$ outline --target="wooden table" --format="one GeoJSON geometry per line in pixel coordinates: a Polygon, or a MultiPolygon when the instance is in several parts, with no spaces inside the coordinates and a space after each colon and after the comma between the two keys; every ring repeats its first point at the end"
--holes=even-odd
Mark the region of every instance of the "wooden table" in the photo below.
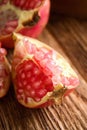
{"type": "MultiPolygon", "coordinates": [[[[87,130],[87,21],[79,21],[74,19],[64,18],[59,18],[58,21],[54,22],[49,22],[48,26],[47,27],[43,32],[39,38],[39,40],[43,41],[55,49],[59,52],[66,58],[78,75],[80,80],[80,84],[78,88],[72,93],[67,97],[64,100],[61,105],[58,106],[54,105],[50,107],[42,109],[29,109],[24,107],[18,103],[15,97],[15,96],[12,84],[8,93],[4,98],[0,99],[0,130],[87,130]]],[[[9,50],[9,59],[13,58],[12,57],[12,56],[9,50]]]]}

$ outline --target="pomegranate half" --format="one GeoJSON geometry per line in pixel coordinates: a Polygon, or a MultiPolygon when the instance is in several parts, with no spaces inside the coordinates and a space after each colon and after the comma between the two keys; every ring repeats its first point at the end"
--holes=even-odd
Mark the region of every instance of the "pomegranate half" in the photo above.
{"type": "Polygon", "coordinates": [[[77,87],[79,83],[79,80],[76,74],[71,67],[63,57],[57,52],[50,47],[43,43],[35,39],[29,37],[23,36],[19,34],[15,34],[14,33],[13,38],[15,42],[15,45],[13,58],[12,69],[12,74],[14,86],[17,98],[20,103],[27,107],[32,108],[46,106],[55,103],[59,104],[63,97],[67,95],[77,87]]]}
{"type": "Polygon", "coordinates": [[[13,41],[11,37],[12,32],[17,32],[27,36],[33,37],[37,37],[42,31],[43,29],[46,25],[48,21],[50,9],[50,0],[1,0],[0,3],[0,41],[1,41],[3,46],[7,48],[12,48],[14,45],[13,41]]]}
{"type": "Polygon", "coordinates": [[[6,57],[7,52],[6,51],[4,48],[1,48],[1,42],[0,45],[0,98],[6,95],[8,91],[10,84],[10,77],[11,79],[10,74],[11,76],[10,68],[11,70],[10,65],[6,57]]]}

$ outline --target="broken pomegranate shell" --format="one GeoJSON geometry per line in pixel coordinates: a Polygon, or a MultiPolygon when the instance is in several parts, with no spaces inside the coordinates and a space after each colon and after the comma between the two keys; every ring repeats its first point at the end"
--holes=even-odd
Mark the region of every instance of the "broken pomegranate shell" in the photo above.
{"type": "Polygon", "coordinates": [[[0,3],[0,41],[2,42],[2,46],[8,48],[12,48],[14,45],[14,43],[11,37],[11,35],[13,32],[17,32],[27,36],[33,37],[37,37],[42,31],[43,29],[46,25],[48,21],[50,9],[50,0],[19,0],[1,0],[0,3]]]}
{"type": "Polygon", "coordinates": [[[10,65],[6,57],[6,53],[7,53],[5,49],[3,48],[1,48],[1,43],[0,45],[0,98],[6,95],[8,91],[10,84],[10,73],[11,75],[10,70],[10,65]]]}
{"type": "Polygon", "coordinates": [[[16,96],[19,102],[25,106],[31,108],[35,108],[44,106],[51,105],[54,103],[59,104],[64,96],[67,95],[77,87],[79,83],[79,80],[76,74],[71,67],[67,62],[60,54],[50,47],[43,43],[35,39],[17,34],[16,33],[12,35],[15,42],[14,54],[13,58],[12,69],[13,81],[16,94],[16,96]]]}

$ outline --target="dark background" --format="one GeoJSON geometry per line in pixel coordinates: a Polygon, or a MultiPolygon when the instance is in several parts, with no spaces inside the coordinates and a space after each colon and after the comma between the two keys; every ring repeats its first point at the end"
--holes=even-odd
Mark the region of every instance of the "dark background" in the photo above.
{"type": "Polygon", "coordinates": [[[51,14],[58,14],[58,17],[60,15],[67,16],[71,16],[82,19],[87,19],[87,0],[51,0],[51,14]]]}

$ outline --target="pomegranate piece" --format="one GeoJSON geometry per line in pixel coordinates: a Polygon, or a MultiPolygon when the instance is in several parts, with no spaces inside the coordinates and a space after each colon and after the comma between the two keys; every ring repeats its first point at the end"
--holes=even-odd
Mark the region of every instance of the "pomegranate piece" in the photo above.
{"type": "Polygon", "coordinates": [[[55,103],[59,104],[64,96],[68,95],[68,94],[76,88],[79,84],[79,80],[76,74],[71,67],[63,57],[57,52],[45,44],[39,41],[32,38],[28,37],[18,34],[14,33],[13,38],[15,42],[15,46],[13,59],[12,68],[12,74],[14,85],[15,90],[18,101],[25,106],[31,108],[43,107],[44,106],[51,105],[54,103],[55,103]]]}
{"type": "Polygon", "coordinates": [[[50,0],[19,0],[1,0],[0,3],[0,41],[2,42],[2,46],[9,48],[10,48],[14,47],[14,43],[11,37],[11,35],[13,32],[17,32],[27,36],[33,37],[37,37],[42,31],[43,29],[46,25],[48,21],[50,9],[50,0]]]}
{"type": "Polygon", "coordinates": [[[7,60],[6,55],[6,50],[3,48],[1,48],[1,43],[0,45],[0,98],[6,95],[8,91],[10,84],[10,66],[7,60]]]}

